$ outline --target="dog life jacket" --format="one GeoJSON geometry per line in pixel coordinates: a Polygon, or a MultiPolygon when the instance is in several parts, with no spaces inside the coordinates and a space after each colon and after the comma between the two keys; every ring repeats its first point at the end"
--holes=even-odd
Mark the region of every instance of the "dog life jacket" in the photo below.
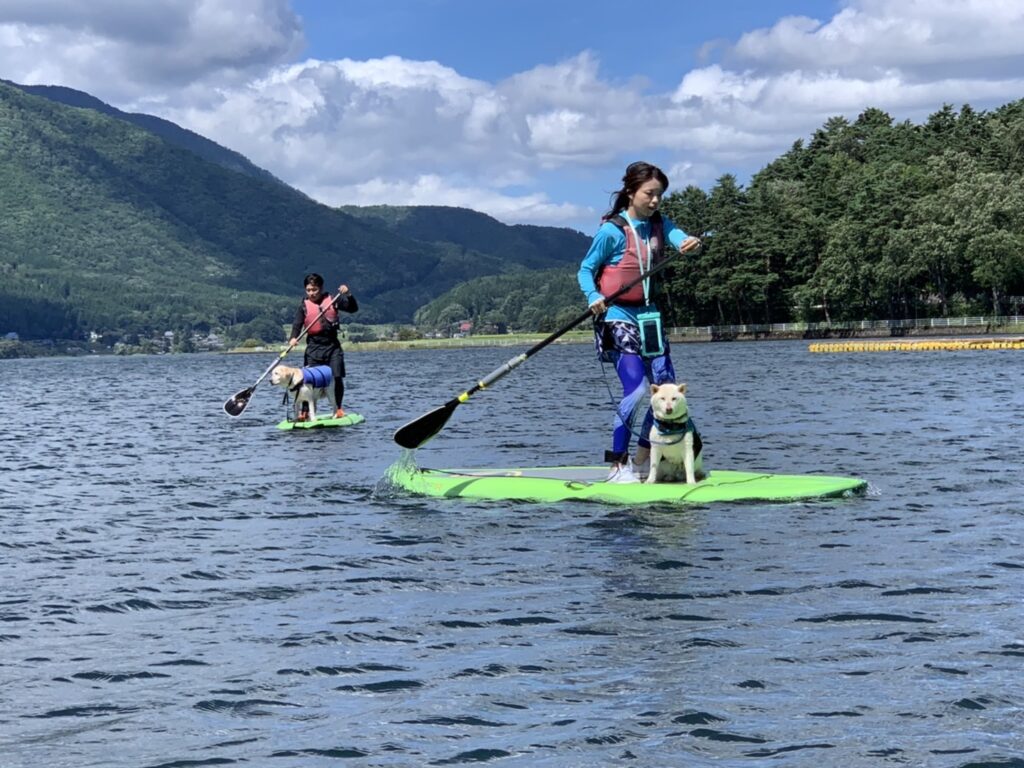
{"type": "Polygon", "coordinates": [[[291,389],[296,391],[306,384],[313,388],[326,388],[332,383],[332,372],[330,367],[325,365],[318,365],[320,366],[305,367],[301,369],[302,375],[302,382],[291,389]]]}
{"type": "MultiPolygon", "coordinates": [[[[603,296],[608,297],[640,277],[642,273],[639,244],[633,230],[622,216],[617,215],[606,219],[622,231],[626,239],[626,246],[621,258],[616,264],[603,266],[596,275],[596,282],[598,290],[603,296]]],[[[644,255],[650,257],[650,266],[662,260],[664,239],[662,219],[659,212],[655,212],[649,219],[650,235],[647,242],[650,252],[644,255]]],[[[616,299],[617,303],[629,306],[642,306],[645,302],[642,282],[638,282],[625,293],[616,299]]]]}
{"type": "Polygon", "coordinates": [[[701,436],[692,418],[688,417],[685,422],[660,420],[655,418],[654,423],[661,435],[667,437],[674,437],[678,436],[678,439],[671,440],[666,444],[673,445],[683,440],[686,434],[692,432],[693,434],[693,452],[695,457],[701,455],[703,444],[701,436]]]}
{"type": "Polygon", "coordinates": [[[674,435],[684,435],[689,432],[696,432],[696,428],[692,418],[688,417],[685,421],[673,421],[663,420],[655,418],[654,423],[660,434],[667,436],[674,435]]]}
{"type": "Polygon", "coordinates": [[[330,296],[324,296],[319,304],[315,303],[308,299],[304,299],[305,316],[304,322],[308,335],[315,335],[324,331],[337,324],[338,318],[337,310],[330,296]],[[328,305],[322,317],[318,317],[326,302],[328,305]]]}

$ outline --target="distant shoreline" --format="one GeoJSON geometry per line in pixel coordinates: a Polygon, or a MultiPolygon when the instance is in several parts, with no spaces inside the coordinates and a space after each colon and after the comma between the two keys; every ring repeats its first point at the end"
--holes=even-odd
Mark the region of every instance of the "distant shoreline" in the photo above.
{"type": "MultiPolygon", "coordinates": [[[[995,339],[1006,336],[1019,336],[1024,333],[1024,324],[1012,324],[1005,326],[980,326],[921,328],[902,329],[885,334],[876,329],[842,329],[803,331],[728,331],[711,328],[709,333],[694,334],[692,329],[670,329],[669,340],[674,344],[744,341],[808,341],[853,339],[886,341],[919,337],[937,338],[942,337],[965,337],[995,339]]],[[[546,339],[548,334],[536,333],[437,339],[420,339],[399,341],[343,342],[345,351],[397,351],[415,349],[451,349],[485,347],[530,346],[546,339]]],[[[559,344],[593,344],[593,333],[588,329],[571,331],[553,342],[559,344]]],[[[230,354],[253,352],[274,353],[278,349],[268,345],[264,347],[249,349],[238,348],[225,351],[230,354]]]]}
{"type": "MultiPolygon", "coordinates": [[[[750,341],[835,341],[848,339],[886,341],[914,338],[969,337],[995,340],[1024,334],[1024,324],[1017,323],[1004,326],[955,326],[891,329],[888,334],[876,329],[849,329],[766,331],[753,328],[747,331],[710,328],[694,334],[695,329],[670,329],[669,339],[674,344],[750,341]]],[[[531,346],[545,339],[550,334],[526,334],[485,335],[438,339],[384,340],[369,342],[342,341],[343,349],[353,353],[368,351],[404,351],[422,349],[456,349],[496,347],[531,346]]],[[[39,342],[0,340],[0,360],[48,357],[117,356],[111,348],[98,348],[85,342],[75,341],[39,342]]],[[[227,355],[246,354],[274,355],[282,352],[284,345],[268,345],[201,351],[227,355]]],[[[589,329],[571,331],[556,340],[555,344],[592,344],[593,336],[589,329]]],[[[187,352],[137,352],[129,355],[146,354],[169,355],[196,354],[187,352]]]]}

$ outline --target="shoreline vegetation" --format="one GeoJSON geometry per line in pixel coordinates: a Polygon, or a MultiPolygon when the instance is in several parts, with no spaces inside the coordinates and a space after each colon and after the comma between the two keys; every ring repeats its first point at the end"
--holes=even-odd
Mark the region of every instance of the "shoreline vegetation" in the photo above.
{"type": "MultiPolygon", "coordinates": [[[[716,326],[669,328],[669,338],[672,343],[701,343],[738,341],[827,340],[865,339],[888,340],[921,337],[1000,337],[1024,335],[1024,315],[996,318],[983,317],[912,321],[865,321],[841,323],[794,323],[767,325],[716,326]]],[[[451,338],[382,339],[373,341],[342,340],[346,352],[529,346],[544,339],[550,334],[534,333],[482,334],[451,338]]],[[[141,349],[126,352],[80,340],[0,340],[0,359],[95,355],[188,354],[192,351],[141,349]]],[[[285,345],[261,344],[215,350],[221,354],[277,354],[285,345]]],[[[564,334],[554,344],[591,344],[593,338],[590,327],[585,326],[564,334]]]]}

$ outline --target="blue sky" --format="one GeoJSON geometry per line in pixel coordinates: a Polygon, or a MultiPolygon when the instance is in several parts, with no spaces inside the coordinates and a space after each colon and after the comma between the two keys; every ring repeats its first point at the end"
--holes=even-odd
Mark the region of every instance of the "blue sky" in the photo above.
{"type": "Polygon", "coordinates": [[[628,163],[641,158],[661,165],[677,190],[692,183],[708,190],[722,174],[733,173],[745,184],[756,171],[837,114],[853,119],[868,106],[884,109],[896,120],[920,122],[947,103],[987,109],[1024,97],[1024,2],[1013,0],[769,0],[663,3],[647,8],[598,0],[393,0],[371,3],[304,0],[0,0],[0,77],[22,83],[63,85],[84,90],[122,109],[157,114],[230,147],[324,204],[456,205],[482,211],[503,221],[571,227],[591,233],[628,163]]]}
{"type": "Polygon", "coordinates": [[[405,58],[438,61],[469,77],[493,81],[526,71],[541,63],[555,63],[589,49],[596,52],[607,75],[615,79],[646,78],[657,88],[671,88],[678,80],[678,72],[702,64],[702,46],[718,37],[731,41],[752,28],[768,27],[786,14],[830,18],[839,4],[833,0],[722,0],[679,3],[679,14],[666,14],[669,3],[657,5],[656,25],[645,28],[644,13],[620,2],[561,0],[422,0],[410,2],[342,3],[319,0],[298,0],[291,5],[303,19],[309,56],[326,59],[342,56],[359,59],[377,58],[397,53],[405,58]]]}

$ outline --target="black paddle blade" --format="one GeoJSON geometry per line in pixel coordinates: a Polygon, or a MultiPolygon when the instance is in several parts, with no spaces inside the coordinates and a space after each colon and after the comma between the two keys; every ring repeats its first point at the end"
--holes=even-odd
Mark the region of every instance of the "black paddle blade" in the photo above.
{"type": "Polygon", "coordinates": [[[420,447],[440,432],[460,402],[456,399],[414,420],[399,428],[394,434],[394,441],[403,448],[413,450],[420,447]]]}
{"type": "Polygon", "coordinates": [[[244,411],[248,404],[254,389],[250,387],[237,393],[226,401],[223,406],[225,412],[230,416],[237,417],[244,411]]]}

